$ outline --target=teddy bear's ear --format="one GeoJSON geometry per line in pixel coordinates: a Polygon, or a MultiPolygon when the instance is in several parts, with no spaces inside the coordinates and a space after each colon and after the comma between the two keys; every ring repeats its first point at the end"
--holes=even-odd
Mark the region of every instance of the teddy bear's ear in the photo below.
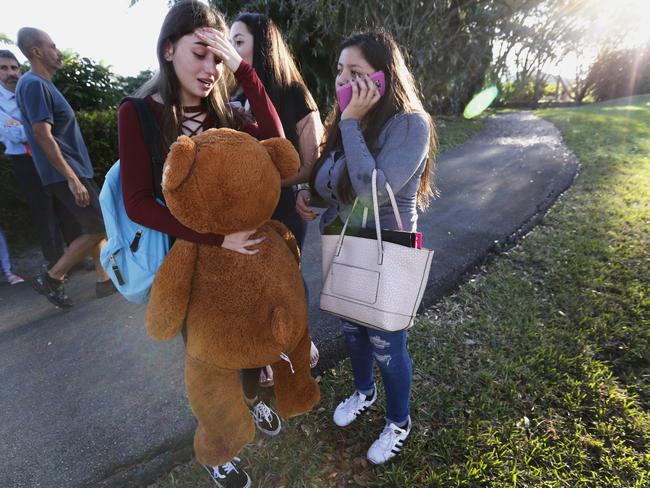
{"type": "Polygon", "coordinates": [[[300,158],[292,143],[288,140],[283,138],[272,138],[260,142],[269,153],[273,161],[279,172],[282,179],[285,179],[296,174],[300,167],[300,158]]]}
{"type": "Polygon", "coordinates": [[[164,166],[162,182],[162,187],[167,191],[173,191],[179,187],[185,180],[188,176],[194,164],[196,151],[196,145],[192,139],[182,134],[171,146],[164,166]]]}

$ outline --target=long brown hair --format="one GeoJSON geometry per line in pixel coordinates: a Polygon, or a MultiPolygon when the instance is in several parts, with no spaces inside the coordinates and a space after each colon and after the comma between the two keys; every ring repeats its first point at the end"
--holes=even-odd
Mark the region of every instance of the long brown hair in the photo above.
{"type": "MultiPolygon", "coordinates": [[[[168,12],[163,22],[157,44],[157,54],[159,65],[159,70],[156,76],[137,91],[136,96],[145,96],[159,93],[163,101],[163,105],[161,134],[164,147],[169,147],[182,132],[183,108],[180,98],[180,84],[172,62],[165,59],[165,50],[169,43],[174,44],[182,37],[193,32],[196,28],[207,27],[214,28],[222,32],[227,38],[227,27],[222,14],[203,3],[196,0],[186,0],[175,4],[168,12]]],[[[208,112],[207,115],[221,127],[241,128],[241,121],[227,104],[228,98],[227,80],[222,75],[203,102],[208,112]]]]}
{"type": "MultiPolygon", "coordinates": [[[[435,154],[437,145],[434,124],[430,116],[424,109],[412,75],[407,67],[400,49],[390,35],[384,32],[354,33],[343,41],[339,49],[339,55],[346,48],[354,46],[359,48],[364,58],[374,69],[384,71],[386,83],[386,93],[367,114],[362,122],[364,139],[371,150],[376,146],[379,134],[390,118],[399,113],[407,113],[418,112],[426,115],[430,128],[430,144],[428,156],[417,193],[417,206],[422,210],[427,208],[430,200],[437,193],[432,179],[435,166],[435,154]]],[[[310,178],[310,186],[315,192],[315,176],[331,152],[342,149],[341,133],[338,127],[341,117],[341,110],[336,100],[326,120],[325,137],[320,157],[313,166],[310,178]]],[[[346,171],[339,182],[337,190],[344,203],[350,204],[355,197],[349,175],[346,171]]]]}
{"type": "Polygon", "coordinates": [[[298,148],[298,136],[296,128],[297,121],[294,116],[296,109],[302,106],[306,106],[312,111],[318,110],[317,106],[304,81],[297,67],[291,52],[284,40],[280,30],[270,18],[262,14],[256,13],[241,13],[232,21],[244,23],[253,38],[253,54],[252,65],[263,84],[281,120],[286,137],[298,148]]]}

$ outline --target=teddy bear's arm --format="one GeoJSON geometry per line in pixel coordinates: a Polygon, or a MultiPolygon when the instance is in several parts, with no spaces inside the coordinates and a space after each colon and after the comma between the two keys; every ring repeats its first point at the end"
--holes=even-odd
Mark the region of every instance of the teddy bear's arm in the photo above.
{"type": "Polygon", "coordinates": [[[295,237],[293,234],[285,225],[278,221],[274,220],[271,220],[267,222],[268,227],[269,226],[282,237],[285,242],[294,255],[299,266],[301,262],[300,251],[295,237]]]}
{"type": "Polygon", "coordinates": [[[168,340],[176,336],[183,326],[191,293],[192,281],[195,264],[198,254],[197,244],[178,239],[175,243],[158,270],[152,287],[151,294],[145,317],[145,325],[150,336],[157,340],[168,340]]]}

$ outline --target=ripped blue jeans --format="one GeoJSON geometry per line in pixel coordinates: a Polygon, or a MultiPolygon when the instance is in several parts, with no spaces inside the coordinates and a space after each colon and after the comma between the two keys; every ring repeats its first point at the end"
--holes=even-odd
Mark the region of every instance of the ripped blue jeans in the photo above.
{"type": "Polygon", "coordinates": [[[412,377],[412,364],[407,347],[407,331],[388,332],[367,328],[341,319],[346,346],[351,360],[355,386],[358,391],[364,394],[370,394],[375,387],[373,372],[373,359],[377,362],[382,376],[386,398],[386,420],[399,425],[405,422],[410,414],[410,392],[412,377]]]}

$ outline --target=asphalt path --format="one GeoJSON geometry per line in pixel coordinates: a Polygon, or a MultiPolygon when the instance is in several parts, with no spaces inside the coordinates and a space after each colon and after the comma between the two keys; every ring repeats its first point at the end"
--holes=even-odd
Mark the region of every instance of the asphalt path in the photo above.
{"type": "MultiPolygon", "coordinates": [[[[163,344],[148,339],[143,326],[144,306],[133,305],[116,295],[98,301],[94,296],[93,272],[78,272],[72,276],[67,288],[76,305],[72,309],[59,311],[25,284],[0,286],[0,471],[0,488],[107,486],[143,486],[171,468],[172,463],[190,458],[194,421],[185,398],[183,379],[183,348],[180,338],[163,344]]],[[[486,257],[512,245],[541,219],[558,196],[570,186],[579,168],[577,159],[564,145],[556,128],[527,111],[490,117],[480,133],[462,145],[444,153],[439,157],[437,180],[441,195],[420,219],[419,228],[423,233],[425,247],[436,250],[423,305],[430,305],[459,284],[486,257]]],[[[310,328],[321,353],[321,368],[329,366],[345,356],[336,319],[318,311],[318,293],[320,286],[320,248],[317,224],[311,223],[303,256],[303,271],[310,293],[310,328]]]]}

